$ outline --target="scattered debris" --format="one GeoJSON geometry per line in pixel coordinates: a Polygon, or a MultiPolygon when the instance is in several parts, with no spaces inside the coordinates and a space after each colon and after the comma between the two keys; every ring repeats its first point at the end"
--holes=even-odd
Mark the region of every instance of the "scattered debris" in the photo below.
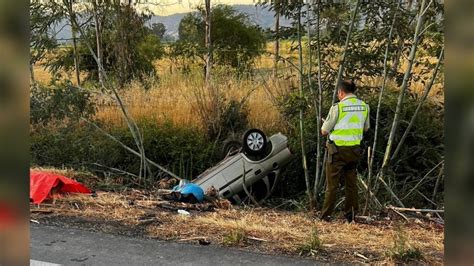
{"type": "Polygon", "coordinates": [[[249,236],[247,236],[248,239],[258,241],[264,242],[268,242],[269,241],[261,238],[260,238],[249,236]]]}
{"type": "Polygon", "coordinates": [[[373,222],[374,222],[374,218],[373,218],[369,216],[356,216],[355,218],[356,222],[370,224],[373,222]]]}
{"type": "Polygon", "coordinates": [[[363,259],[367,261],[370,259],[365,256],[357,252],[354,252],[354,255],[363,259]]]}
{"type": "Polygon", "coordinates": [[[211,242],[205,239],[199,239],[198,242],[200,245],[207,245],[211,244],[211,242]]]}
{"type": "Polygon", "coordinates": [[[409,219],[395,208],[392,206],[388,206],[387,208],[397,214],[401,217],[408,222],[409,222],[409,219]]]}
{"type": "Polygon", "coordinates": [[[50,214],[54,212],[54,211],[50,209],[34,209],[29,211],[33,213],[37,213],[50,214]]]}
{"type": "Polygon", "coordinates": [[[158,181],[158,187],[161,189],[168,189],[175,186],[178,182],[179,181],[175,178],[171,177],[167,178],[163,178],[158,181]]]}
{"type": "Polygon", "coordinates": [[[185,210],[179,209],[178,210],[177,212],[182,215],[189,216],[190,214],[191,213],[185,210]]]}
{"type": "Polygon", "coordinates": [[[225,209],[227,210],[232,209],[232,205],[230,201],[226,199],[217,199],[213,201],[213,205],[214,204],[216,208],[221,209],[225,209]]]}
{"type": "Polygon", "coordinates": [[[205,196],[209,198],[213,198],[213,199],[217,197],[218,196],[218,192],[216,188],[213,186],[212,186],[208,188],[205,193],[205,196]]]}
{"type": "Polygon", "coordinates": [[[420,212],[437,213],[444,213],[444,210],[425,209],[423,209],[407,208],[395,207],[390,205],[388,208],[400,211],[405,211],[416,212],[420,213],[420,212]]]}
{"type": "Polygon", "coordinates": [[[30,219],[30,222],[37,223],[35,224],[40,224],[40,222],[36,220],[32,219],[30,219]]]}
{"type": "Polygon", "coordinates": [[[201,236],[196,236],[198,237],[193,237],[180,239],[177,241],[184,241],[182,242],[186,241],[201,240],[205,240],[208,238],[201,236]]]}
{"type": "Polygon", "coordinates": [[[157,217],[156,217],[154,213],[148,213],[138,218],[138,221],[140,225],[146,225],[151,224],[155,222],[161,223],[157,217]]]}
{"type": "Polygon", "coordinates": [[[395,207],[390,205],[386,207],[387,209],[391,210],[399,215],[409,222],[409,219],[401,212],[408,212],[407,215],[409,215],[419,219],[422,219],[437,223],[438,224],[444,225],[444,221],[439,214],[444,213],[444,210],[421,209],[409,208],[405,208],[395,207]],[[427,213],[429,214],[434,213],[439,217],[437,218],[432,218],[431,215],[424,215],[421,213],[427,213]]]}

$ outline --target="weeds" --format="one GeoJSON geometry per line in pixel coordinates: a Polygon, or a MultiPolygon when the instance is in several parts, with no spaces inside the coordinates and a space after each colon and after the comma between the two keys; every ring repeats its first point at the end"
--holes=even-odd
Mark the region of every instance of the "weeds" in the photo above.
{"type": "Polygon", "coordinates": [[[240,245],[244,243],[246,238],[246,232],[241,227],[237,227],[239,228],[233,229],[228,233],[224,235],[223,239],[223,243],[226,245],[232,246],[236,245],[240,245]]]}
{"type": "Polygon", "coordinates": [[[322,246],[322,241],[319,236],[319,232],[315,226],[313,226],[311,230],[311,231],[310,235],[306,241],[302,243],[300,247],[298,248],[300,257],[302,255],[308,255],[313,256],[315,255],[321,250],[322,246]]]}
{"type": "Polygon", "coordinates": [[[392,259],[398,261],[404,262],[415,261],[419,261],[423,259],[422,251],[417,247],[414,246],[409,243],[406,233],[399,223],[395,228],[393,242],[393,246],[388,250],[386,255],[392,259]]]}

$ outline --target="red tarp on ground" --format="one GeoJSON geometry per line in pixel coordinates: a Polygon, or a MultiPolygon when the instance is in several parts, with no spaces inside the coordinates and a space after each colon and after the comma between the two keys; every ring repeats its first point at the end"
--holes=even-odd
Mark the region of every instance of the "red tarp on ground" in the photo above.
{"type": "Polygon", "coordinates": [[[54,187],[56,193],[91,193],[91,190],[86,187],[80,183],[61,175],[51,173],[47,172],[37,171],[30,171],[30,199],[34,204],[39,204],[47,198],[49,197],[50,192],[54,187]]]}

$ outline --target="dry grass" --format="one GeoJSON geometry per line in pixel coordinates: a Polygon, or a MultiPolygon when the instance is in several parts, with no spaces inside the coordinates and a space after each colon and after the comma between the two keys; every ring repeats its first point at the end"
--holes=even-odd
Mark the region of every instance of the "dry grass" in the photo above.
{"type": "MultiPolygon", "coordinates": [[[[320,252],[314,255],[317,260],[348,262],[365,262],[355,255],[356,252],[368,257],[370,262],[387,262],[392,260],[386,253],[393,245],[397,230],[391,221],[382,222],[375,224],[349,224],[338,221],[331,223],[322,222],[305,213],[283,211],[264,208],[236,208],[227,210],[219,209],[214,212],[203,212],[191,211],[191,216],[183,216],[171,211],[156,207],[160,199],[151,194],[144,194],[138,191],[133,191],[126,194],[120,194],[105,192],[98,192],[98,197],[74,195],[57,199],[53,205],[44,205],[39,208],[55,211],[53,214],[44,214],[32,213],[32,217],[43,222],[78,217],[91,220],[91,226],[101,226],[105,223],[118,223],[122,226],[115,232],[121,233],[125,230],[140,231],[146,237],[168,240],[176,240],[200,237],[208,239],[213,244],[234,246],[274,254],[283,254],[298,255],[303,244],[307,242],[313,229],[317,229],[319,238],[323,244],[320,252]],[[133,206],[129,203],[133,199],[133,206]]],[[[402,229],[406,231],[408,243],[420,249],[427,263],[441,264],[443,259],[443,246],[444,236],[443,229],[432,224],[404,224],[402,229]]],[[[32,206],[31,210],[38,208],[32,206]]]]}
{"type": "MultiPolygon", "coordinates": [[[[130,84],[121,94],[130,112],[134,118],[146,118],[161,122],[165,121],[180,125],[188,125],[203,129],[203,123],[196,114],[196,91],[204,86],[203,82],[202,71],[196,68],[188,75],[181,74],[169,59],[163,59],[156,62],[156,68],[159,74],[160,82],[151,86],[146,92],[138,82],[130,84]]],[[[281,95],[287,92],[293,83],[294,87],[298,83],[294,78],[289,80],[273,80],[268,74],[264,79],[257,74],[256,80],[242,79],[237,78],[224,71],[217,70],[215,85],[222,92],[222,96],[228,100],[233,99],[240,100],[249,94],[248,103],[250,125],[271,132],[282,127],[283,123],[281,115],[269,96],[268,91],[275,95],[281,95]]],[[[96,100],[99,106],[96,118],[115,124],[125,124],[120,111],[110,98],[99,96],[96,100]]],[[[273,63],[273,56],[265,55],[258,59],[256,65],[259,71],[271,70],[273,63]]],[[[436,84],[430,94],[430,99],[439,102],[444,102],[444,84],[436,84]]],[[[46,83],[50,81],[51,75],[40,66],[34,66],[36,79],[41,82],[46,83]]],[[[296,59],[296,51],[290,52],[290,42],[281,42],[281,54],[286,57],[292,56],[296,59]]],[[[361,85],[377,86],[381,85],[381,78],[361,78],[361,85]]],[[[422,83],[413,81],[410,88],[411,93],[421,94],[424,88],[422,83]]],[[[288,63],[280,62],[280,73],[291,73],[296,76],[295,72],[288,63]]],[[[415,66],[413,70],[416,74],[422,71],[421,66],[415,66]]],[[[273,51],[273,43],[268,43],[267,51],[273,51]]],[[[65,77],[75,82],[71,73],[65,77]]],[[[337,68],[337,60],[331,63],[332,67],[337,68]]],[[[436,60],[435,56],[428,59],[433,64],[436,60]]],[[[402,70],[406,68],[406,62],[402,62],[401,66],[402,70]]]]}
{"type": "MultiPolygon", "coordinates": [[[[197,103],[195,95],[198,89],[203,89],[202,77],[198,76],[187,76],[179,73],[169,74],[161,75],[160,86],[155,86],[147,91],[143,90],[138,83],[131,84],[130,87],[123,91],[121,95],[133,117],[137,119],[142,118],[152,119],[160,122],[167,121],[177,125],[188,125],[203,128],[202,122],[197,115],[197,103]]],[[[232,99],[239,101],[249,95],[247,105],[249,112],[249,121],[252,126],[257,127],[262,127],[266,129],[277,128],[281,123],[281,118],[277,109],[272,103],[265,91],[262,84],[243,79],[224,79],[216,85],[221,92],[224,98],[228,101],[232,99]]],[[[124,123],[122,116],[118,107],[107,99],[99,99],[100,105],[97,114],[97,118],[112,123],[124,123]]],[[[272,93],[278,93],[284,90],[284,82],[276,83],[270,82],[272,93]]]]}

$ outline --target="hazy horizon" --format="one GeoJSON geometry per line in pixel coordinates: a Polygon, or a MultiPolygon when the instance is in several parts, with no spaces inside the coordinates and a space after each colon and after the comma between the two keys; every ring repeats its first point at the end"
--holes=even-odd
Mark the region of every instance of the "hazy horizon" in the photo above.
{"type": "MultiPolygon", "coordinates": [[[[155,15],[164,16],[180,13],[185,13],[195,11],[197,6],[204,4],[204,0],[167,0],[163,1],[160,1],[160,4],[143,4],[144,7],[148,7],[155,15]]],[[[254,5],[259,0],[211,0],[211,5],[221,4],[236,5],[254,5]]]]}

